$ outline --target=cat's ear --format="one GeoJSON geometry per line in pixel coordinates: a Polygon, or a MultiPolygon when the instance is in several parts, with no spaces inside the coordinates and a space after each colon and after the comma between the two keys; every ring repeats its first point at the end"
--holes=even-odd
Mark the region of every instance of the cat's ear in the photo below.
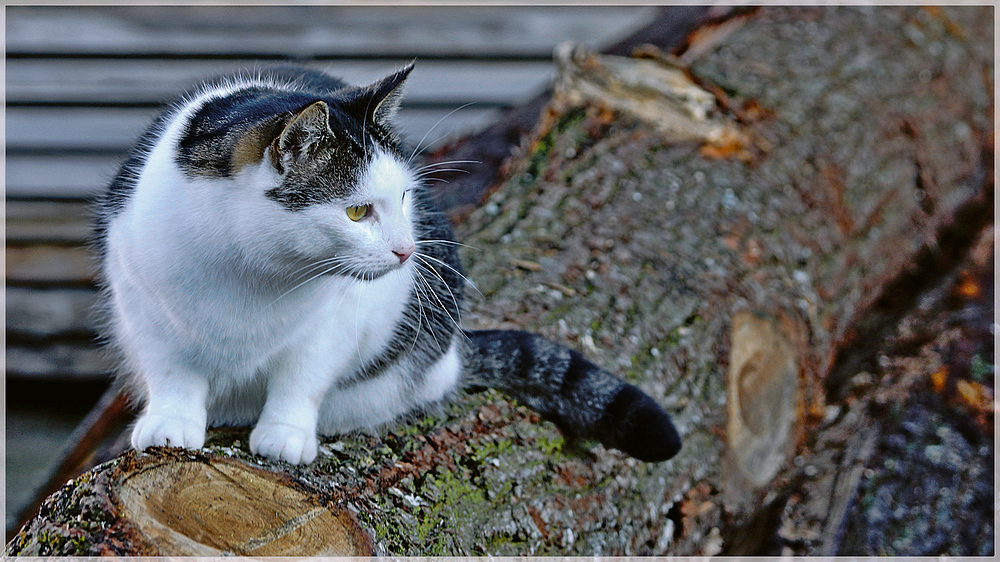
{"type": "Polygon", "coordinates": [[[327,103],[323,101],[316,101],[306,107],[290,118],[279,135],[274,140],[271,147],[271,162],[278,170],[282,170],[289,160],[296,161],[313,156],[319,149],[323,145],[334,138],[334,134],[329,124],[330,112],[327,103]]]}
{"type": "Polygon", "coordinates": [[[355,97],[349,103],[351,110],[366,121],[386,126],[399,109],[402,97],[403,84],[414,67],[415,63],[411,62],[395,73],[371,85],[358,90],[355,97]]]}

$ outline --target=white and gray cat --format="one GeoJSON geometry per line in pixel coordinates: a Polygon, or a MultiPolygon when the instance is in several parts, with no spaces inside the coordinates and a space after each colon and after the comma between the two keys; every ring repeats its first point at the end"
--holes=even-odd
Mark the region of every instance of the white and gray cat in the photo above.
{"type": "Polygon", "coordinates": [[[458,389],[479,386],[496,387],[528,405],[572,435],[594,439],[646,461],[664,461],[677,453],[681,441],[668,415],[647,395],[587,361],[578,353],[528,333],[512,331],[464,331],[458,324],[464,281],[450,225],[435,206],[390,125],[412,64],[368,87],[353,87],[319,72],[295,66],[232,77],[199,87],[171,106],[151,126],[121,168],[100,205],[95,233],[104,287],[107,341],[122,356],[121,378],[144,408],[132,431],[132,444],[138,451],[153,445],[203,447],[207,426],[255,424],[248,443],[253,453],[294,463],[310,463],[317,455],[318,437],[377,427],[445,400],[458,389]]]}

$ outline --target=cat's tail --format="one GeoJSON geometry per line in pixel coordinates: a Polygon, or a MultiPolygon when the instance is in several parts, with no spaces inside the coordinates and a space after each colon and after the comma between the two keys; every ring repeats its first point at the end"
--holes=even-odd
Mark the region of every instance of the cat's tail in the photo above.
{"type": "Polygon", "coordinates": [[[553,422],[567,435],[597,440],[608,447],[618,449],[638,459],[649,462],[664,461],[674,456],[681,449],[681,440],[668,414],[650,397],[634,386],[599,368],[577,352],[527,332],[499,331],[465,331],[472,348],[467,367],[471,383],[494,388],[511,396],[553,422]]]}

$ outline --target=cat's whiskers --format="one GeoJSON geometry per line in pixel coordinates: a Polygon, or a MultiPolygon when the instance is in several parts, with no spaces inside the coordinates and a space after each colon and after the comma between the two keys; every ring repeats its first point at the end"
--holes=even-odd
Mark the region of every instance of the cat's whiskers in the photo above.
{"type": "MultiPolygon", "coordinates": [[[[417,285],[413,285],[414,299],[417,306],[417,325],[414,331],[414,338],[407,351],[407,355],[412,354],[420,337],[423,326],[423,321],[425,317],[425,313],[420,292],[420,287],[417,285]]],[[[415,275],[420,278],[419,272],[415,275]]]]}
{"type": "MultiPolygon", "coordinates": [[[[436,269],[432,267],[424,260],[422,267],[426,270],[428,270],[434,274],[448,292],[453,303],[459,302],[451,288],[440,273],[436,269]]],[[[415,255],[422,260],[427,256],[417,253],[415,255]]],[[[459,310],[459,320],[461,320],[461,314],[459,310]]]]}
{"type": "Polygon", "coordinates": [[[420,252],[415,252],[414,255],[422,258],[431,260],[447,268],[460,277],[482,297],[484,296],[472,280],[465,276],[461,271],[444,261],[431,255],[420,252]]]}
{"type": "Polygon", "coordinates": [[[415,245],[419,247],[422,244],[440,244],[457,246],[466,248],[477,251],[482,251],[482,250],[473,246],[458,242],[453,240],[443,239],[429,239],[425,240],[419,240],[415,242],[415,245]]]}
{"type": "MultiPolygon", "coordinates": [[[[351,291],[343,291],[339,300],[336,306],[333,310],[339,312],[345,301],[347,296],[351,291]]],[[[358,282],[352,279],[351,282],[351,288],[353,288],[358,282]]]]}
{"type": "Polygon", "coordinates": [[[361,313],[361,305],[363,293],[362,291],[358,291],[358,295],[355,313],[355,335],[356,351],[358,359],[358,363],[363,379],[367,379],[369,375],[363,356],[360,343],[360,333],[359,324],[361,313]]]}
{"type": "Polygon", "coordinates": [[[440,178],[436,178],[432,177],[432,174],[440,172],[457,172],[469,174],[470,172],[467,170],[455,168],[442,168],[439,169],[427,171],[414,177],[418,180],[429,179],[436,179],[440,180],[440,178]]]}
{"type": "MultiPolygon", "coordinates": [[[[414,271],[416,279],[420,282],[414,285],[418,296],[418,304],[420,304],[420,311],[429,328],[433,321],[428,311],[440,310],[446,314],[450,315],[447,308],[439,296],[439,292],[429,280],[424,272],[427,269],[425,265],[415,261],[414,271]],[[438,302],[438,307],[432,302],[432,298],[438,302]]],[[[431,341],[432,340],[440,353],[444,353],[447,346],[444,346],[437,336],[432,333],[431,341]]],[[[459,304],[453,300],[453,304],[459,304]]]]}
{"type": "Polygon", "coordinates": [[[469,170],[453,167],[449,168],[444,166],[452,166],[456,164],[477,164],[481,162],[470,160],[452,160],[446,161],[436,162],[422,166],[414,171],[414,181],[431,180],[449,183],[441,178],[432,177],[434,173],[445,172],[451,172],[471,174],[469,170]]]}
{"type": "MultiPolygon", "coordinates": [[[[413,284],[414,292],[419,309],[418,326],[410,351],[414,350],[420,334],[419,330],[422,328],[424,318],[430,324],[431,320],[427,313],[423,303],[426,297],[425,290],[426,281],[418,271],[416,276],[418,283],[413,284]]],[[[428,301],[428,308],[431,308],[431,303],[428,301]]],[[[436,343],[436,338],[431,338],[436,343]]]]}
{"type": "Polygon", "coordinates": [[[439,169],[427,170],[414,177],[417,179],[423,179],[431,177],[433,173],[446,172],[453,172],[470,174],[471,172],[468,170],[456,168],[437,168],[439,169]]]}
{"type": "Polygon", "coordinates": [[[445,165],[460,164],[477,164],[481,162],[477,160],[447,160],[443,161],[440,161],[428,163],[416,169],[420,171],[436,167],[445,165]]]}
{"type": "Polygon", "coordinates": [[[346,256],[334,256],[329,258],[325,258],[307,265],[297,271],[294,275],[299,276],[305,274],[311,274],[311,273],[324,268],[332,264],[348,263],[346,256]]]}
{"type": "Polygon", "coordinates": [[[455,166],[461,164],[476,164],[480,163],[479,161],[467,160],[451,160],[432,163],[421,167],[414,170],[416,180],[424,178],[438,172],[455,172],[472,173],[464,168],[450,167],[447,166],[455,166]]]}
{"type": "Polygon", "coordinates": [[[424,135],[421,139],[415,146],[413,151],[410,156],[406,160],[406,164],[410,165],[418,152],[421,148],[421,146],[428,136],[432,132],[446,119],[455,113],[470,106],[475,104],[477,102],[469,102],[454,109],[440,118],[424,135]]]}
{"type": "MultiPolygon", "coordinates": [[[[445,303],[441,300],[441,296],[430,286],[430,282],[421,275],[421,277],[427,285],[431,292],[432,296],[436,299],[442,310],[451,320],[456,327],[461,331],[461,310],[456,305],[456,312],[459,317],[457,320],[451,313],[445,303]]],[[[443,286],[447,289],[453,303],[457,304],[459,302],[455,295],[438,271],[425,262],[419,265],[418,269],[428,270],[436,275],[441,282],[443,286]]],[[[412,254],[419,259],[422,260],[426,257],[418,253],[412,254]]]]}
{"type": "Polygon", "coordinates": [[[346,257],[340,256],[331,257],[311,264],[297,271],[294,275],[297,276],[304,274],[309,276],[277,297],[267,305],[269,307],[274,305],[279,301],[299,289],[315,280],[335,271],[344,266],[352,266],[346,257]]]}
{"type": "MultiPolygon", "coordinates": [[[[417,278],[423,285],[415,285],[414,287],[422,291],[426,288],[426,293],[422,293],[425,295],[429,294],[437,300],[441,310],[455,323],[454,319],[441,299],[430,282],[426,279],[421,271],[425,267],[417,263],[417,278]]],[[[440,353],[444,353],[444,349],[441,344],[436,338],[432,338],[440,353]]],[[[432,304],[428,299],[428,306],[432,304]]]]}

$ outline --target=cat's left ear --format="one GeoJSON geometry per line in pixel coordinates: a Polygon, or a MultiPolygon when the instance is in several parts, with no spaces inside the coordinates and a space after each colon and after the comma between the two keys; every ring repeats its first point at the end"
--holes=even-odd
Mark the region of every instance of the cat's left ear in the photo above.
{"type": "Polygon", "coordinates": [[[276,138],[271,142],[270,151],[270,160],[272,165],[282,173],[286,166],[294,162],[301,161],[314,157],[323,145],[335,136],[330,127],[329,122],[330,116],[329,107],[325,101],[316,101],[305,107],[289,118],[276,138]]]}
{"type": "Polygon", "coordinates": [[[382,125],[386,125],[397,112],[401,103],[403,84],[414,67],[415,63],[411,62],[397,72],[369,86],[360,89],[357,93],[357,97],[351,101],[350,106],[367,121],[382,125]]]}

